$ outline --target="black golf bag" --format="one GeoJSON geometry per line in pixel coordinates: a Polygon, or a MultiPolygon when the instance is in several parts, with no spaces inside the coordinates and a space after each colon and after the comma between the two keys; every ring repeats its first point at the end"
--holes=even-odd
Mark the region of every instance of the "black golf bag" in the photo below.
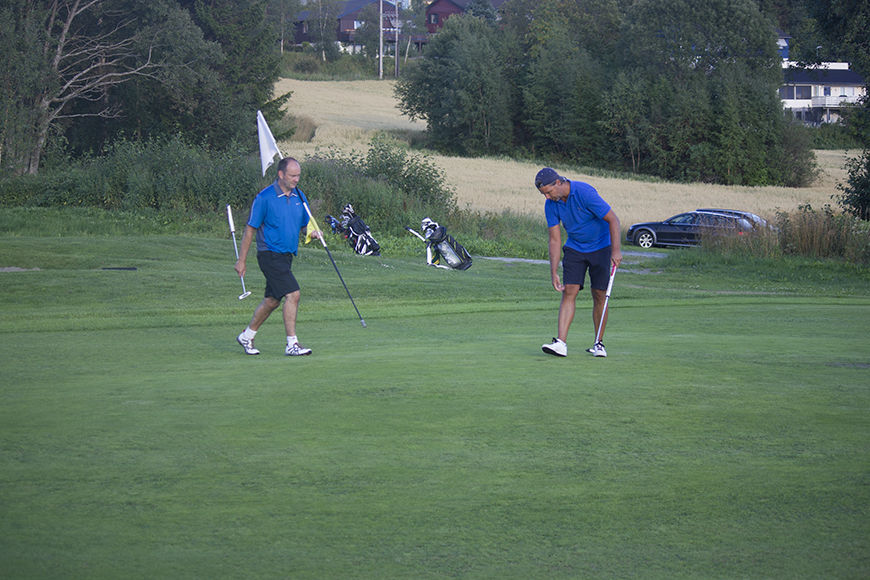
{"type": "Polygon", "coordinates": [[[371,234],[370,229],[359,216],[355,214],[352,205],[347,204],[344,208],[341,214],[341,221],[328,214],[326,219],[332,229],[333,233],[341,234],[347,241],[349,245],[357,254],[364,255],[380,256],[380,246],[371,234]]]}
{"type": "Polygon", "coordinates": [[[445,227],[440,225],[428,218],[424,218],[421,223],[427,246],[427,264],[444,267],[444,265],[452,269],[465,270],[472,266],[472,257],[463,246],[456,241],[447,231],[445,227]]]}

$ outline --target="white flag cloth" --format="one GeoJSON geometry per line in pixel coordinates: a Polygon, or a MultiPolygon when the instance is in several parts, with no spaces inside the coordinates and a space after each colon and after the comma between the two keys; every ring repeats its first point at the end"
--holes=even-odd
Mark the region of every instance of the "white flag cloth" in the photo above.
{"type": "Polygon", "coordinates": [[[257,110],[257,118],[259,145],[262,168],[263,175],[265,175],[266,169],[274,162],[276,154],[281,159],[282,156],[269,127],[260,110],[257,110]]]}

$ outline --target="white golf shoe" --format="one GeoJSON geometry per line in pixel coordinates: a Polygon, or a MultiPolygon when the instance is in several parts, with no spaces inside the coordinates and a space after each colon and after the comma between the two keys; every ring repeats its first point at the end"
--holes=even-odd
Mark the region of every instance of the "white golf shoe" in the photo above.
{"type": "Polygon", "coordinates": [[[309,355],[312,353],[312,349],[302,347],[298,342],[291,345],[287,345],[285,351],[285,356],[300,356],[309,355]]]}
{"type": "Polygon", "coordinates": [[[243,334],[239,334],[237,338],[237,342],[244,348],[245,354],[252,355],[256,355],[260,354],[260,351],[254,347],[254,339],[248,339],[244,338],[243,334]]]}
{"type": "Polygon", "coordinates": [[[607,355],[606,351],[602,342],[598,341],[600,342],[595,343],[591,348],[587,349],[587,352],[591,353],[594,357],[606,357],[607,355]]]}
{"type": "Polygon", "coordinates": [[[544,344],[542,347],[543,352],[557,356],[563,357],[567,357],[567,344],[561,340],[554,337],[553,342],[548,344],[544,344]]]}

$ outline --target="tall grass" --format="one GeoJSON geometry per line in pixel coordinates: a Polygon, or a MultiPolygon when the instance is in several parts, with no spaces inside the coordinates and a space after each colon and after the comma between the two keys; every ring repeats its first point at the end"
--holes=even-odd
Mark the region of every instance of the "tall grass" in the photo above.
{"type": "Polygon", "coordinates": [[[780,246],[784,254],[794,254],[818,258],[841,258],[853,263],[870,264],[870,223],[849,215],[835,213],[830,205],[826,205],[820,210],[815,210],[809,205],[799,206],[797,213],[788,214],[783,212],[778,214],[779,240],[780,246]]]}
{"type": "Polygon", "coordinates": [[[701,236],[701,247],[708,252],[722,255],[761,259],[773,259],[789,256],[800,256],[818,259],[833,259],[861,265],[870,265],[870,223],[848,215],[835,213],[829,204],[816,211],[808,204],[800,206],[795,212],[778,211],[769,228],[758,227],[750,231],[704,231],[701,236]]]}

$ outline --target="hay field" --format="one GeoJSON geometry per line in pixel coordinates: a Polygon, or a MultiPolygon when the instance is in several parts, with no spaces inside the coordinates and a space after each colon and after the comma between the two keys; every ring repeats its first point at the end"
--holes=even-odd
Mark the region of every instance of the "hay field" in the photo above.
{"type": "MultiPolygon", "coordinates": [[[[829,203],[836,206],[830,197],[837,193],[836,184],[845,178],[843,167],[845,155],[842,151],[818,151],[817,155],[823,171],[822,177],[813,187],[800,189],[777,187],[740,187],[694,184],[654,183],[620,179],[592,177],[578,173],[562,172],[568,178],[586,181],[598,189],[620,218],[624,229],[631,223],[663,219],[677,213],[701,207],[718,207],[748,210],[770,218],[778,208],[790,212],[807,203],[817,208],[829,203]]],[[[318,147],[336,146],[346,150],[364,151],[373,133],[380,130],[406,136],[426,129],[424,122],[411,122],[399,112],[393,92],[394,81],[307,81],[283,79],[276,86],[276,93],[294,92],[286,108],[291,115],[311,118],[318,127],[310,142],[291,141],[281,145],[285,153],[305,158],[318,147]]],[[[539,165],[498,159],[473,159],[433,156],[433,161],[445,171],[449,183],[456,190],[460,208],[499,212],[507,208],[519,213],[542,214],[543,199],[532,184],[539,165]]]]}

